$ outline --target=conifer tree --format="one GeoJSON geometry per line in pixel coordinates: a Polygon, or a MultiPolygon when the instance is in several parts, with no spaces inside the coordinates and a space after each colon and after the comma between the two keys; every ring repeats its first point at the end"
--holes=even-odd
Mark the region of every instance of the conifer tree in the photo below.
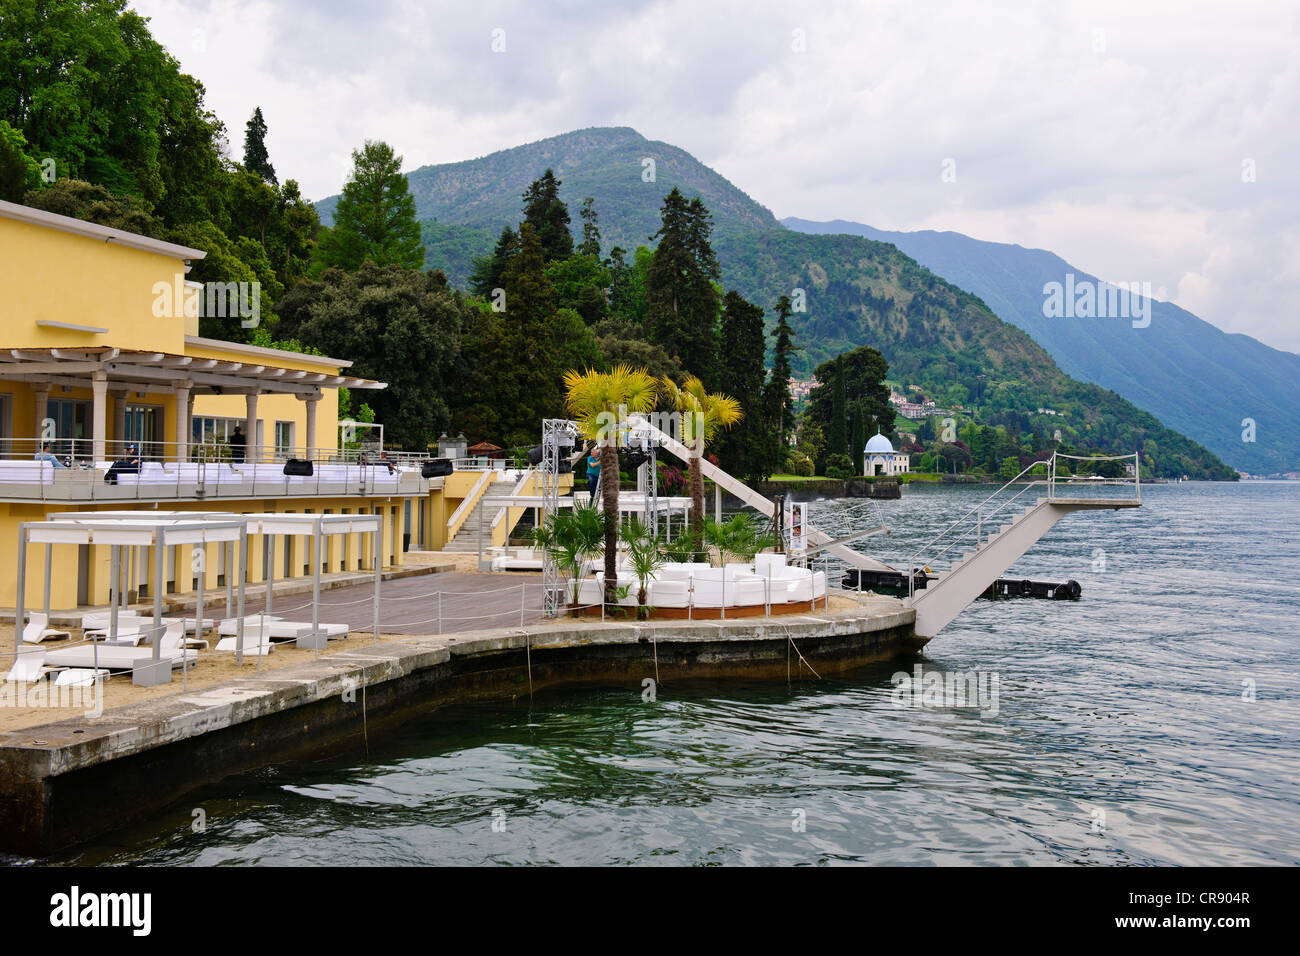
{"type": "Polygon", "coordinates": [[[503,287],[503,277],[507,263],[517,249],[518,237],[513,228],[506,225],[503,229],[491,254],[475,258],[473,271],[469,277],[468,283],[473,293],[489,299],[495,290],[503,287]]]}
{"type": "Polygon", "coordinates": [[[767,416],[763,394],[765,374],[765,335],[762,309],[746,300],[737,292],[729,291],[724,298],[719,335],[719,377],[726,385],[728,391],[739,403],[744,415],[739,423],[716,439],[715,448],[724,469],[745,480],[763,480],[771,474],[769,446],[771,424],[767,416]]]}
{"type": "Polygon", "coordinates": [[[583,240],[576,251],[582,255],[590,255],[599,259],[601,254],[601,246],[598,219],[594,206],[594,197],[585,197],[579,213],[583,223],[583,240]]]}
{"type": "Polygon", "coordinates": [[[652,238],[659,239],[647,278],[646,292],[648,337],[697,373],[708,388],[717,387],[717,324],[720,294],[714,285],[719,275],[718,264],[710,243],[711,217],[699,198],[689,201],[675,186],[665,198],[661,211],[661,227],[652,238]]]}
{"type": "Polygon", "coordinates": [[[266,183],[277,184],[276,174],[270,161],[265,142],[267,127],[260,107],[256,107],[252,116],[246,124],[243,165],[246,169],[262,178],[266,183]]]}
{"type": "Polygon", "coordinates": [[[769,425],[770,441],[766,466],[770,474],[779,471],[783,465],[788,438],[794,427],[793,404],[789,388],[789,382],[792,376],[792,361],[794,353],[800,350],[794,343],[794,333],[789,321],[792,314],[792,305],[788,296],[782,295],[776,304],[777,324],[772,333],[775,339],[772,370],[764,390],[765,417],[769,425]]]}
{"type": "Polygon", "coordinates": [[[352,272],[368,259],[382,265],[393,263],[416,270],[424,265],[424,251],[419,224],[416,220],[415,203],[405,176],[401,172],[402,158],[385,142],[367,141],[362,150],[353,151],[354,169],[340,197],[334,213],[334,227],[321,239],[318,258],[325,267],[336,266],[352,272]]]}
{"type": "Polygon", "coordinates": [[[567,258],[573,254],[573,239],[570,230],[570,216],[566,205],[559,197],[559,188],[562,184],[549,167],[541,177],[531,183],[524,193],[524,220],[536,231],[544,262],[567,258]]]}

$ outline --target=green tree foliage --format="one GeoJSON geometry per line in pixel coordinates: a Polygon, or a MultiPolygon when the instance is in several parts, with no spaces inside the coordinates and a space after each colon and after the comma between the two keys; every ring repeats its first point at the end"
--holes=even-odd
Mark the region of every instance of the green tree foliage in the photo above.
{"type": "Polygon", "coordinates": [[[765,347],[764,314],[761,308],[746,301],[732,290],[724,298],[720,327],[719,378],[727,384],[728,392],[738,401],[744,414],[741,420],[729,430],[721,433],[715,443],[715,451],[724,469],[746,480],[763,480],[773,472],[769,451],[771,423],[767,417],[763,397],[765,374],[764,357],[765,347]]]}
{"type": "Polygon", "coordinates": [[[256,107],[252,116],[246,124],[245,133],[243,166],[250,172],[258,176],[267,183],[276,184],[277,180],[273,165],[271,164],[265,142],[267,127],[260,107],[256,107]]]}
{"type": "Polygon", "coordinates": [[[559,189],[562,184],[548,167],[541,177],[531,183],[524,193],[524,221],[535,230],[541,247],[541,252],[545,263],[573,255],[573,239],[570,229],[570,217],[567,206],[559,197],[559,189]]]}
{"type": "Polygon", "coordinates": [[[764,414],[769,426],[769,443],[767,452],[766,467],[769,473],[781,470],[789,447],[789,438],[795,427],[792,399],[789,388],[793,359],[800,348],[794,344],[794,333],[790,321],[792,306],[789,296],[781,295],[775,306],[777,321],[772,333],[774,340],[772,369],[763,393],[764,414]]]}
{"type": "Polygon", "coordinates": [[[492,297],[496,289],[503,288],[503,276],[507,263],[517,250],[518,238],[514,229],[508,225],[502,231],[490,256],[475,257],[474,268],[469,280],[469,288],[476,295],[486,298],[492,297]]]}
{"type": "Polygon", "coordinates": [[[62,179],[44,188],[29,191],[23,201],[26,205],[57,214],[160,239],[165,232],[163,225],[150,213],[147,206],[136,197],[115,194],[103,187],[79,180],[62,179]]]}
{"type": "Polygon", "coordinates": [[[843,356],[838,356],[826,365],[830,380],[821,388],[825,394],[821,397],[829,399],[830,408],[828,417],[825,421],[828,438],[827,449],[828,459],[833,456],[843,456],[848,454],[847,405],[843,356]]]}
{"type": "Polygon", "coordinates": [[[625,250],[618,246],[611,250],[609,265],[610,272],[609,305],[610,314],[623,320],[643,339],[647,338],[646,331],[647,304],[646,289],[650,270],[653,260],[653,251],[643,245],[634,250],[632,262],[627,262],[625,250]]]}
{"type": "Polygon", "coordinates": [[[852,425],[849,457],[855,462],[863,460],[863,455],[867,438],[866,430],[867,426],[865,408],[865,403],[860,399],[852,403],[852,425]]]}
{"type": "Polygon", "coordinates": [[[559,297],[548,276],[540,238],[529,222],[520,224],[516,252],[507,260],[501,277],[505,308],[502,313],[485,306],[462,328],[461,386],[453,398],[458,429],[507,445],[534,444],[539,436],[541,419],[562,415],[564,406],[563,374],[570,369],[603,366],[594,335],[576,311],[559,305],[559,297]]]}
{"type": "Polygon", "coordinates": [[[661,211],[662,225],[653,238],[658,238],[646,283],[647,333],[648,339],[697,371],[707,387],[717,387],[717,324],[720,295],[714,284],[718,277],[718,264],[710,243],[711,217],[698,197],[689,201],[676,187],[665,197],[661,211]]]}
{"type": "Polygon", "coordinates": [[[28,189],[37,185],[40,173],[40,165],[24,151],[28,143],[20,131],[11,126],[5,120],[0,120],[0,199],[21,204],[24,195],[28,189]]]}
{"type": "Polygon", "coordinates": [[[559,306],[577,311],[587,325],[597,325],[608,313],[606,292],[611,280],[610,272],[594,254],[580,253],[569,257],[552,261],[545,267],[546,275],[555,290],[559,306]]]}
{"type": "Polygon", "coordinates": [[[326,270],[319,279],[300,282],[276,305],[281,318],[280,333],[334,356],[346,356],[353,361],[352,374],[388,382],[388,389],[368,393],[367,398],[392,441],[409,449],[423,451],[451,422],[446,400],[458,347],[459,330],[471,311],[460,293],[448,286],[441,272],[421,273],[393,264],[381,265],[369,261],[353,273],[338,269],[326,270]]]}
{"type": "Polygon", "coordinates": [[[601,255],[601,240],[597,214],[594,205],[594,198],[589,196],[584,199],[580,211],[582,222],[583,241],[578,248],[578,253],[585,256],[591,256],[599,260],[601,255]]]}
{"type": "Polygon", "coordinates": [[[352,152],[354,167],[334,212],[334,227],[323,236],[317,249],[320,266],[355,270],[368,260],[380,265],[395,264],[414,269],[423,266],[424,256],[420,229],[415,217],[415,203],[401,169],[402,160],[387,143],[367,140],[362,149],[352,152]]]}

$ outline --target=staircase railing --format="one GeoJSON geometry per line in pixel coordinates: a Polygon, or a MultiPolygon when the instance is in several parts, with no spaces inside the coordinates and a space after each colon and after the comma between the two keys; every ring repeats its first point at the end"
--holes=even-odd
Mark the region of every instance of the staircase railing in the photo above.
{"type": "Polygon", "coordinates": [[[1134,485],[1136,498],[1140,501],[1140,459],[1138,453],[1121,456],[1074,456],[1054,452],[1051,458],[1032,462],[994,492],[913,552],[909,561],[908,572],[909,599],[915,596],[915,577],[918,572],[925,573],[927,567],[960,545],[971,545],[977,550],[984,542],[984,525],[1001,514],[1031,488],[1047,486],[1048,501],[1059,498],[1058,458],[1090,462],[1133,461],[1131,473],[1116,477],[1106,477],[1088,474],[1066,476],[1065,486],[1077,482],[1093,485],[1134,485]],[[1043,478],[1022,483],[1018,491],[1008,496],[1006,492],[1036,469],[1042,469],[1043,478]],[[944,542],[942,549],[930,552],[944,542]]]}
{"type": "Polygon", "coordinates": [[[485,492],[494,475],[493,471],[484,471],[449,518],[447,522],[446,540],[450,542],[456,535],[476,504],[485,492]]]}

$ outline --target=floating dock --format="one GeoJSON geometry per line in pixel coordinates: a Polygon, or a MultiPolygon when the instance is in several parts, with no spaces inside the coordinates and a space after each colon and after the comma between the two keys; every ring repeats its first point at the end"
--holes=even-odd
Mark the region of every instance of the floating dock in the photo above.
{"type": "Polygon", "coordinates": [[[357,646],[313,661],[268,670],[187,692],[179,690],[93,717],[84,716],[0,734],[0,848],[36,856],[93,838],[153,815],[201,786],[275,762],[349,752],[361,754],[386,731],[441,704],[468,699],[517,699],[550,687],[625,684],[639,695],[647,678],[664,688],[681,679],[815,679],[917,651],[927,642],[914,633],[915,612],[891,598],[832,598],[832,610],[778,618],[658,622],[589,622],[564,619],[532,626],[431,636],[409,635],[357,646]]]}

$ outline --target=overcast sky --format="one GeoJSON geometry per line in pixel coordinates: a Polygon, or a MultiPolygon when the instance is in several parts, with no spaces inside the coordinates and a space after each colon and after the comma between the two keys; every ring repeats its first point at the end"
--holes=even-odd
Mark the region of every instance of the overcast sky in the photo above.
{"type": "Polygon", "coordinates": [[[207,104],[226,122],[237,158],[247,117],[260,104],[269,126],[268,149],[281,179],[295,177],[313,200],[340,190],[352,150],[368,138],[389,140],[405,158],[406,168],[466,159],[587,126],[627,126],[691,152],[780,216],[853,220],[890,230],[939,229],[1049,250],[1109,281],[1149,282],[1154,292],[1230,332],[1244,332],[1278,348],[1300,351],[1300,237],[1300,183],[1300,7],[1288,3],[1220,4],[1124,2],[1042,3],[989,2],[831,3],[684,0],[430,3],[417,0],[293,0],[132,0],[157,37],[208,90],[207,104]]]}

